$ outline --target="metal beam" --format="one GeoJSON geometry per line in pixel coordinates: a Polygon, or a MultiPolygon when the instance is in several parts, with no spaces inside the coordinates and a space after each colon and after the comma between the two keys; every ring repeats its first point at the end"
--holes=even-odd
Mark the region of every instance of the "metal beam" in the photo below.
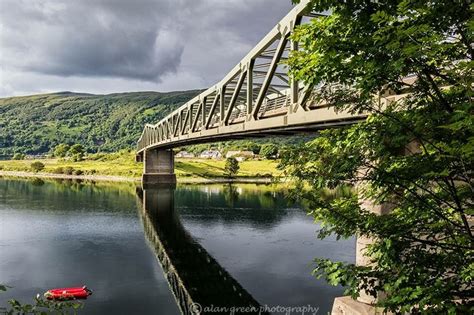
{"type": "MultiPolygon", "coordinates": [[[[291,79],[290,88],[291,98],[291,102],[293,108],[298,102],[299,86],[298,82],[294,79],[291,79]]],[[[298,42],[293,41],[292,40],[290,44],[291,48],[291,51],[298,51],[298,42]]],[[[301,21],[301,17],[297,18],[297,20],[298,25],[301,21]]]]}
{"type": "Polygon", "coordinates": [[[254,65],[254,69],[257,69],[266,68],[270,66],[271,66],[271,61],[270,63],[258,64],[254,65]]]}
{"type": "Polygon", "coordinates": [[[254,66],[255,60],[251,59],[248,64],[247,75],[247,96],[246,94],[247,99],[246,103],[247,111],[247,115],[250,116],[252,112],[253,106],[253,80],[254,66]]]}
{"type": "MultiPolygon", "coordinates": [[[[280,72],[275,72],[275,75],[279,75],[283,76],[288,77],[288,73],[280,72]]],[[[254,73],[259,74],[267,74],[267,71],[254,71],[254,73]]]]}
{"type": "Polygon", "coordinates": [[[221,87],[220,98],[220,110],[219,119],[220,125],[222,125],[224,120],[225,110],[225,99],[226,85],[224,85],[221,87]]]}
{"type": "MultiPolygon", "coordinates": [[[[272,59],[273,57],[274,56],[266,55],[260,55],[255,58],[269,59],[272,59]]],[[[287,60],[287,58],[283,57],[282,56],[281,60],[287,60]]]]}
{"type": "Polygon", "coordinates": [[[210,109],[209,114],[206,121],[203,129],[208,129],[211,121],[212,119],[213,114],[216,108],[218,102],[220,98],[220,94],[218,93],[215,98],[210,109]]]}
{"type": "Polygon", "coordinates": [[[278,74],[275,74],[276,78],[277,77],[282,81],[290,85],[290,82],[287,77],[284,77],[278,74]]]}
{"type": "MultiPolygon", "coordinates": [[[[202,117],[203,113],[202,109],[203,103],[201,102],[198,107],[197,109],[197,113],[191,126],[189,133],[192,133],[196,131],[197,123],[199,120],[199,116],[201,115],[202,117]]],[[[204,119],[201,120],[204,121],[204,119]]]]}
{"type": "Polygon", "coordinates": [[[235,104],[242,87],[242,86],[247,75],[247,71],[243,71],[240,77],[231,99],[224,119],[224,125],[228,125],[228,122],[232,113],[235,104]]]}
{"type": "Polygon", "coordinates": [[[305,87],[302,92],[302,97],[299,99],[298,106],[299,107],[303,108],[305,111],[309,111],[308,110],[307,102],[311,95],[313,91],[313,87],[305,86],[305,87]]]}
{"type": "Polygon", "coordinates": [[[173,137],[177,136],[177,132],[178,132],[181,119],[180,117],[181,113],[181,112],[178,114],[174,114],[173,117],[173,126],[172,124],[173,130],[173,137]]]}
{"type": "Polygon", "coordinates": [[[188,125],[189,120],[191,111],[190,109],[192,105],[191,103],[187,109],[186,115],[185,116],[183,124],[182,122],[181,130],[181,134],[182,136],[185,132],[186,128],[188,125]]]}
{"type": "Polygon", "coordinates": [[[170,140],[173,136],[174,138],[173,131],[173,126],[174,116],[171,116],[167,123],[168,125],[168,137],[170,140]]]}
{"type": "MultiPolygon", "coordinates": [[[[192,132],[193,121],[194,111],[194,107],[197,105],[193,103],[193,104],[190,105],[189,110],[190,110],[189,117],[189,133],[192,132]]],[[[197,116],[199,112],[197,110],[196,116],[197,116]]]]}
{"type": "Polygon", "coordinates": [[[256,121],[258,118],[258,113],[268,89],[269,85],[278,65],[280,59],[286,46],[288,39],[287,35],[282,35],[274,56],[270,64],[270,68],[264,80],[252,112],[252,118],[256,121]]]}
{"type": "MultiPolygon", "coordinates": [[[[288,89],[289,87],[289,85],[276,84],[270,83],[269,87],[278,88],[284,89],[288,89]]],[[[262,86],[263,84],[255,83],[257,84],[253,84],[257,86],[262,86]]]]}
{"type": "Polygon", "coordinates": [[[312,18],[323,17],[327,17],[330,15],[326,14],[313,12],[309,13],[305,13],[304,16],[310,17],[312,18]]]}
{"type": "Polygon", "coordinates": [[[268,88],[268,90],[274,91],[273,92],[278,94],[279,95],[283,95],[285,94],[281,93],[282,92],[278,90],[272,85],[271,84],[268,88]]]}
{"type": "Polygon", "coordinates": [[[202,113],[201,130],[203,130],[205,129],[205,125],[207,117],[206,114],[206,109],[208,97],[207,96],[203,98],[201,102],[202,102],[202,113]]]}

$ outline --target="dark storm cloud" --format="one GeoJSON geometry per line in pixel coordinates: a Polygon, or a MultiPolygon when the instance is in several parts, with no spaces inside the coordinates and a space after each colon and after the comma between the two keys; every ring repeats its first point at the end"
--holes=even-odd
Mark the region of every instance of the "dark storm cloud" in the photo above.
{"type": "Polygon", "coordinates": [[[66,77],[105,77],[160,82],[165,75],[169,81],[175,73],[177,81],[192,78],[205,84],[211,84],[236,64],[263,35],[291,9],[290,0],[63,0],[0,0],[0,64],[10,72],[19,71],[66,77]]]}
{"type": "Polygon", "coordinates": [[[179,64],[184,45],[176,40],[166,26],[171,10],[170,1],[144,1],[137,2],[124,0],[66,1],[3,1],[1,13],[0,18],[2,25],[2,46],[6,51],[7,63],[26,70],[63,76],[100,76],[123,77],[152,80],[168,72],[175,71],[179,64]]]}

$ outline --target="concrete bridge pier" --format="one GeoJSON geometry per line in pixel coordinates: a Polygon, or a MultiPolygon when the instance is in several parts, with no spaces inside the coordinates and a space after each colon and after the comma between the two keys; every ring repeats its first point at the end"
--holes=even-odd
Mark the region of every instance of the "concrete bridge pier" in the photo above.
{"type": "MultiPolygon", "coordinates": [[[[383,299],[385,295],[383,292],[378,292],[377,299],[369,295],[363,290],[359,291],[360,295],[356,301],[349,296],[337,297],[334,301],[331,315],[374,315],[385,314],[382,309],[376,307],[377,300],[383,299]]],[[[356,241],[356,265],[361,266],[368,266],[372,265],[370,257],[366,255],[367,246],[373,243],[374,239],[359,235],[356,241]]],[[[378,215],[388,214],[393,209],[393,205],[389,204],[376,204],[370,200],[360,199],[361,207],[369,211],[378,215]]]]}
{"type": "MultiPolygon", "coordinates": [[[[391,313],[384,313],[382,309],[375,306],[376,302],[383,300],[387,295],[383,292],[377,292],[377,297],[370,296],[363,290],[360,291],[360,296],[355,300],[348,296],[336,298],[333,305],[332,315],[360,315],[393,314],[391,313]]],[[[376,240],[360,235],[357,237],[356,248],[356,265],[361,266],[369,266],[373,265],[371,258],[367,254],[367,247],[372,244],[376,240]]],[[[371,200],[359,197],[359,201],[362,208],[377,215],[388,215],[395,207],[394,203],[387,202],[382,204],[378,204],[371,200]]],[[[421,146],[419,140],[414,140],[405,146],[403,151],[398,154],[402,155],[411,155],[421,153],[421,146]]],[[[358,184],[358,188],[362,188],[366,184],[362,182],[358,184]]],[[[368,170],[360,169],[362,173],[366,172],[368,170]]]]}
{"type": "MultiPolygon", "coordinates": [[[[360,296],[354,301],[350,296],[339,297],[335,298],[332,310],[331,315],[377,315],[385,314],[382,309],[375,306],[378,300],[384,299],[386,295],[382,292],[377,292],[377,299],[369,295],[363,290],[360,290],[360,296]]],[[[373,243],[374,239],[359,235],[356,241],[356,265],[361,266],[368,266],[372,265],[371,258],[366,254],[367,246],[373,243]]],[[[389,203],[377,204],[370,200],[364,199],[360,199],[361,206],[362,208],[378,215],[382,215],[389,214],[395,206],[389,203]]],[[[387,315],[393,314],[389,312],[387,315]]]]}
{"type": "Polygon", "coordinates": [[[145,185],[166,184],[176,184],[176,176],[174,172],[174,153],[172,149],[152,149],[143,151],[143,157],[144,167],[142,179],[142,183],[145,185]]]}

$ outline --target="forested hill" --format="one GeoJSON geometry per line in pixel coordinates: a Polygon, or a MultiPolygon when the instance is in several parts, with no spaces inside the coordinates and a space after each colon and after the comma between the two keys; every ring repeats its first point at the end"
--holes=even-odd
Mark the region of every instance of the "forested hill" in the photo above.
{"type": "Polygon", "coordinates": [[[59,143],[81,143],[89,152],[104,151],[115,151],[125,148],[133,148],[142,130],[145,123],[156,122],[172,110],[197,95],[201,91],[194,90],[188,91],[163,93],[151,92],[141,92],[104,95],[82,94],[67,92],[0,99],[0,156],[9,156],[17,152],[29,154],[42,154],[48,152],[59,143]]]}

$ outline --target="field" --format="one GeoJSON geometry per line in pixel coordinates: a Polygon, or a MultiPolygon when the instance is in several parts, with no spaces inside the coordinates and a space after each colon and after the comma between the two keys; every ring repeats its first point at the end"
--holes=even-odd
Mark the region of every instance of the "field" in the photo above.
{"type": "MultiPolygon", "coordinates": [[[[182,177],[189,176],[209,178],[216,177],[224,177],[225,160],[181,159],[183,160],[177,160],[175,164],[175,171],[178,177],[182,177]]],[[[277,170],[278,162],[267,160],[251,160],[247,161],[239,162],[240,169],[236,177],[277,177],[281,175],[281,171],[277,170]]]]}
{"type": "MultiPolygon", "coordinates": [[[[42,162],[45,166],[41,173],[63,174],[67,168],[75,174],[119,176],[137,178],[142,175],[143,163],[135,163],[133,153],[121,154],[118,153],[114,154],[105,154],[98,157],[87,158],[84,161],[74,162],[67,159],[49,159],[27,160],[0,160],[0,171],[21,171],[32,172],[31,164],[36,161],[42,162]]],[[[216,178],[225,177],[224,170],[225,160],[187,159],[177,159],[175,162],[175,171],[178,177],[216,178]]],[[[277,177],[282,175],[281,171],[277,170],[278,162],[271,160],[251,160],[238,163],[241,168],[236,177],[241,178],[264,177],[277,177]]]]}

